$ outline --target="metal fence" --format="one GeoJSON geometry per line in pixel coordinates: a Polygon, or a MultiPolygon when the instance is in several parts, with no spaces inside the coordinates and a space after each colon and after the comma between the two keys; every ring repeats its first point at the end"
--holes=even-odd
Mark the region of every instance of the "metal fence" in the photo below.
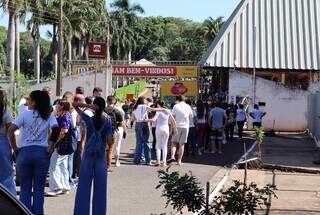
{"type": "Polygon", "coordinates": [[[310,134],[314,137],[317,143],[318,147],[320,147],[320,104],[320,93],[313,93],[315,94],[310,94],[308,100],[308,125],[310,134]]]}

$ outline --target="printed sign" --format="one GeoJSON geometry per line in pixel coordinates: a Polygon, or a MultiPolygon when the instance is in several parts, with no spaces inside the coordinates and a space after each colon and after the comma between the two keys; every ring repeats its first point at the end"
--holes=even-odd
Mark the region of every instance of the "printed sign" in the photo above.
{"type": "Polygon", "coordinates": [[[118,76],[169,76],[173,77],[177,75],[177,69],[176,67],[152,66],[121,66],[115,65],[113,66],[112,67],[112,74],[118,76]]]}
{"type": "Polygon", "coordinates": [[[197,81],[162,81],[160,82],[161,90],[161,97],[166,96],[176,96],[180,95],[189,96],[196,96],[198,95],[197,90],[198,92],[198,86],[197,81]]]}
{"type": "Polygon", "coordinates": [[[88,45],[88,56],[89,58],[98,59],[104,59],[106,58],[107,44],[105,43],[93,42],[89,42],[88,45]]]}
{"type": "MultiPolygon", "coordinates": [[[[112,72],[113,76],[129,76],[152,77],[187,77],[191,78],[193,77],[197,77],[197,66],[140,66],[118,65],[112,65],[112,72]]],[[[103,71],[106,67],[105,65],[82,65],[72,64],[72,74],[74,75],[78,74],[82,74],[86,72],[94,72],[97,70],[103,71]]]]}
{"type": "Polygon", "coordinates": [[[166,103],[167,104],[171,104],[175,102],[175,97],[179,95],[183,95],[190,99],[194,101],[197,99],[198,95],[198,85],[197,81],[175,81],[177,82],[171,81],[161,81],[160,84],[161,88],[160,93],[161,97],[166,103]]]}

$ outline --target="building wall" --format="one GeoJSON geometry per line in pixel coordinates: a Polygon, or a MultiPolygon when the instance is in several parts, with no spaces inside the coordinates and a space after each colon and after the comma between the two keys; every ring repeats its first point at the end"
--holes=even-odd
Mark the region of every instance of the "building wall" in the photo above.
{"type": "MultiPolygon", "coordinates": [[[[91,95],[94,87],[100,87],[105,92],[106,87],[105,84],[105,74],[101,73],[97,73],[95,79],[95,74],[93,73],[86,73],[88,74],[84,74],[73,76],[64,77],[62,80],[62,92],[70,91],[73,92],[75,91],[76,87],[80,86],[84,87],[85,93],[85,95],[91,95]]],[[[34,85],[30,87],[30,91],[42,89],[45,86],[49,86],[52,90],[54,95],[56,91],[56,82],[55,80],[47,82],[35,85],[34,85]]]]}
{"type": "MultiPolygon", "coordinates": [[[[275,82],[263,79],[258,77],[257,79],[256,96],[256,103],[261,102],[265,102],[266,106],[262,108],[268,113],[263,120],[263,125],[266,130],[272,130],[273,128],[277,131],[305,131],[308,127],[308,99],[309,93],[306,91],[298,89],[290,89],[275,82]]],[[[229,94],[230,98],[243,97],[249,96],[252,99],[253,86],[252,88],[252,76],[248,74],[237,72],[230,72],[229,83],[229,94]]]]}

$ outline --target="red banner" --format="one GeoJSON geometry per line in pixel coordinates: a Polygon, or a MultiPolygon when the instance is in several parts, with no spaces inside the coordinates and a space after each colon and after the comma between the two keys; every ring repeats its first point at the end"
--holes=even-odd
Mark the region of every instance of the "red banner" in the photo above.
{"type": "Polygon", "coordinates": [[[173,77],[177,75],[177,67],[161,66],[125,66],[115,65],[113,66],[112,67],[112,73],[113,75],[124,76],[131,76],[129,75],[136,76],[163,76],[168,76],[173,77]]]}

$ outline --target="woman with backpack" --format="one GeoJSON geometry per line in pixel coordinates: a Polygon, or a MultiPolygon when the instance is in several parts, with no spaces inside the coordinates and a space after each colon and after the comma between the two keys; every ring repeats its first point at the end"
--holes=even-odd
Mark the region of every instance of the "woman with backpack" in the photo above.
{"type": "MultiPolygon", "coordinates": [[[[68,155],[63,155],[59,154],[57,148],[53,153],[51,158],[49,172],[50,172],[49,183],[49,187],[51,191],[47,192],[46,195],[51,196],[56,196],[62,194],[67,194],[70,190],[69,178],[68,163],[68,155]]],[[[72,117],[70,113],[70,103],[65,100],[57,100],[55,108],[57,121],[60,131],[58,142],[64,138],[72,127],[72,117]]]]}
{"type": "Polygon", "coordinates": [[[0,178],[0,184],[4,185],[15,197],[16,193],[16,188],[14,180],[14,173],[13,162],[12,149],[9,143],[7,136],[7,131],[13,120],[12,116],[10,112],[7,108],[6,95],[5,91],[2,89],[0,89],[0,161],[1,165],[0,178]]]}
{"type": "Polygon", "coordinates": [[[20,196],[20,200],[33,214],[37,215],[44,214],[44,191],[47,173],[49,168],[50,158],[54,144],[58,138],[59,132],[57,120],[51,113],[52,109],[50,104],[50,100],[49,96],[45,91],[32,91],[27,101],[29,111],[25,111],[18,116],[13,124],[9,127],[8,134],[9,139],[17,159],[17,168],[20,174],[20,181],[21,187],[20,196]],[[14,131],[20,129],[20,140],[19,149],[17,146],[14,131]],[[51,133],[51,137],[49,142],[49,133],[51,133]]]}
{"type": "Polygon", "coordinates": [[[90,105],[79,103],[73,103],[73,106],[87,126],[87,137],[83,152],[81,163],[79,181],[76,195],[74,211],[74,215],[89,215],[91,202],[90,200],[91,194],[91,190],[93,190],[92,209],[92,214],[106,214],[107,206],[106,204],[107,200],[107,174],[105,166],[106,162],[106,157],[105,155],[106,147],[112,144],[112,127],[110,121],[103,117],[103,112],[105,108],[106,104],[105,100],[100,97],[96,97],[92,105],[90,105]],[[89,108],[95,111],[94,116],[90,117],[83,112],[80,108],[89,108]],[[93,182],[93,189],[90,188],[93,182]]]}

